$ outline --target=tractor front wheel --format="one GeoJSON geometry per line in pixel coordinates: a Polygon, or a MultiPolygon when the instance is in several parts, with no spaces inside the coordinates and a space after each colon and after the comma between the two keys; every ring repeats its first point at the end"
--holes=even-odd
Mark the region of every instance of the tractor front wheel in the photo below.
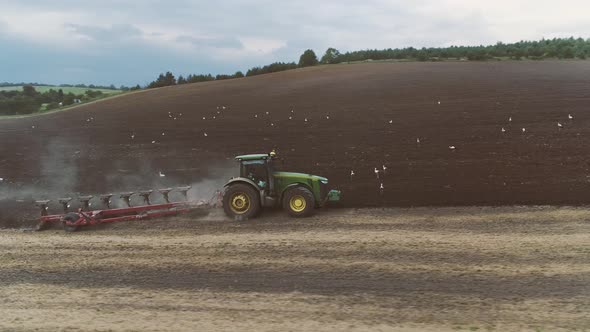
{"type": "Polygon", "coordinates": [[[291,189],[286,192],[283,198],[283,208],[288,212],[290,216],[295,217],[307,217],[313,214],[315,206],[315,202],[313,194],[310,190],[304,187],[300,186],[291,189]]]}
{"type": "Polygon", "coordinates": [[[240,219],[248,219],[256,216],[261,209],[259,195],[257,191],[252,186],[241,183],[237,183],[226,187],[223,197],[223,203],[224,211],[229,218],[240,219]]]}

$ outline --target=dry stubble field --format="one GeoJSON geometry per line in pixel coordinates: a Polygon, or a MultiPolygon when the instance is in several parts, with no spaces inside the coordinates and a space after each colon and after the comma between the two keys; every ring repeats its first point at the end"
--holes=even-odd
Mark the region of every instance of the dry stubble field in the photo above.
{"type": "Polygon", "coordinates": [[[590,240],[589,212],[586,208],[513,207],[489,208],[346,209],[325,211],[313,218],[295,221],[275,212],[266,213],[261,219],[238,223],[225,220],[217,210],[202,218],[148,221],[89,228],[78,233],[66,234],[59,229],[36,233],[19,230],[0,230],[0,329],[8,331],[35,330],[132,330],[151,331],[242,330],[255,331],[298,330],[453,330],[480,331],[531,330],[535,331],[586,330],[590,325],[590,240]]]}

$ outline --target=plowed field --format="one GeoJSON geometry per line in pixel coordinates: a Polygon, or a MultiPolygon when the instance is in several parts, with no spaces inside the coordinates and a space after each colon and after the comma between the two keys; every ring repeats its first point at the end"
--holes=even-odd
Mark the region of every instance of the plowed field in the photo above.
{"type": "Polygon", "coordinates": [[[345,191],[343,206],[495,205],[516,204],[587,204],[590,190],[590,61],[514,62],[473,63],[371,63],[317,67],[241,79],[171,87],[135,93],[62,112],[32,118],[0,120],[0,192],[12,191],[12,196],[56,198],[68,194],[117,192],[164,185],[206,182],[199,194],[205,195],[238,171],[229,159],[238,154],[269,151],[276,147],[282,160],[282,169],[327,176],[333,185],[345,191]],[[378,180],[374,168],[380,171],[378,180]]]}

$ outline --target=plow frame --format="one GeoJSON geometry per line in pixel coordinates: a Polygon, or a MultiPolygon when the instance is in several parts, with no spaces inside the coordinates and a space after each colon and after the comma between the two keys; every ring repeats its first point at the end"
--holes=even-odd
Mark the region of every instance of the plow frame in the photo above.
{"type": "Polygon", "coordinates": [[[47,201],[38,201],[38,205],[41,206],[41,213],[37,230],[43,230],[47,224],[58,223],[62,223],[64,230],[70,232],[77,230],[80,226],[94,225],[105,223],[139,220],[179,215],[219,206],[221,192],[218,190],[209,202],[200,201],[198,202],[190,202],[186,201],[178,202],[168,202],[161,204],[150,204],[149,199],[146,199],[146,205],[136,206],[131,206],[120,208],[110,208],[110,202],[105,209],[88,210],[89,205],[87,200],[83,200],[85,208],[80,208],[75,211],[67,212],[67,201],[65,204],[66,212],[59,214],[48,214],[47,201]]]}

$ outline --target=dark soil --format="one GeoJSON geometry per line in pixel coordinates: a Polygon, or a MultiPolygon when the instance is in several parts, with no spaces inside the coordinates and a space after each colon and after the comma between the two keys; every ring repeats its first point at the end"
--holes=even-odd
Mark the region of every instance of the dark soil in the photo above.
{"type": "Polygon", "coordinates": [[[333,186],[344,191],[343,206],[511,205],[516,204],[587,204],[590,191],[590,61],[544,61],[537,62],[395,63],[376,63],[324,66],[241,79],[178,86],[136,93],[79,107],[72,110],[35,117],[0,121],[0,177],[5,178],[0,187],[15,186],[51,199],[68,194],[114,192],[177,184],[196,183],[204,179],[214,179],[208,186],[219,186],[237,169],[231,160],[237,154],[267,152],[276,147],[284,169],[327,176],[333,186]],[[388,168],[376,178],[374,168],[382,169],[382,164],[388,168]],[[351,169],[356,174],[351,182],[351,169]],[[159,178],[159,170],[167,175],[159,178]]]}

